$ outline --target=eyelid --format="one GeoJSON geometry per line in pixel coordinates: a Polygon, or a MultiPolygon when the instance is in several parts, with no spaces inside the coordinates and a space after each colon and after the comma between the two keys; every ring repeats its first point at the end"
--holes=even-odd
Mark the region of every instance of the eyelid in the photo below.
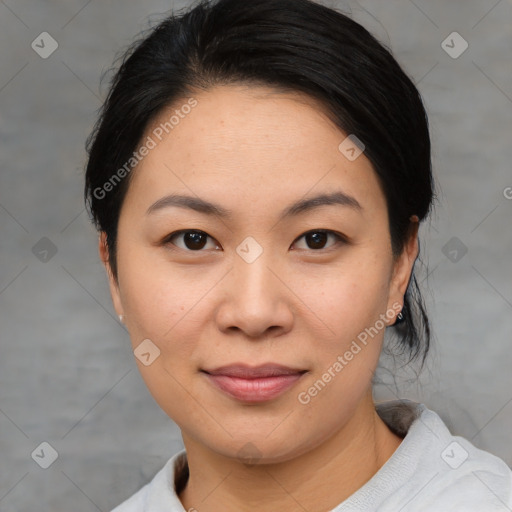
{"type": "Polygon", "coordinates": [[[292,245],[302,238],[312,233],[323,233],[334,236],[337,240],[337,243],[329,247],[320,249],[297,249],[302,250],[312,253],[321,253],[336,248],[340,243],[345,244],[349,244],[349,238],[345,235],[339,232],[333,230],[321,228],[312,229],[305,232],[295,239],[292,245]]]}
{"type": "Polygon", "coordinates": [[[205,250],[199,250],[195,251],[187,249],[183,249],[177,246],[171,242],[171,239],[177,236],[188,233],[198,233],[204,235],[208,238],[214,241],[219,247],[220,245],[217,240],[203,230],[195,229],[184,229],[175,231],[164,237],[162,241],[162,245],[173,245],[176,249],[181,250],[185,252],[196,253],[205,252],[205,250]]]}

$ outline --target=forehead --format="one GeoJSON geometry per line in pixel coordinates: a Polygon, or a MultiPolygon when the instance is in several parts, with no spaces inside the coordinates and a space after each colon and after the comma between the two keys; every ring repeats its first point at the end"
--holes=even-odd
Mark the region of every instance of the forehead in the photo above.
{"type": "Polygon", "coordinates": [[[359,203],[372,203],[378,209],[384,201],[374,170],[364,153],[352,161],[345,157],[338,147],[348,136],[329,120],[318,102],[300,93],[278,91],[264,87],[222,86],[186,97],[160,112],[146,130],[142,142],[151,139],[152,148],[136,167],[130,187],[144,194],[146,202],[170,192],[180,191],[199,196],[207,194],[221,199],[230,193],[256,203],[269,196],[283,200],[305,196],[309,192],[324,192],[330,189],[343,189],[346,193],[357,197],[359,203]]]}

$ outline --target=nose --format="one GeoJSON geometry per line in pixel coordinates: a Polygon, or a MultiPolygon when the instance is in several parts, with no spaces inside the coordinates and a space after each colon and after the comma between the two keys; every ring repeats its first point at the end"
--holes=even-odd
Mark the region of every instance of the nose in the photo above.
{"type": "Polygon", "coordinates": [[[276,337],[287,332],[292,328],[293,320],[292,302],[293,294],[286,285],[283,273],[275,263],[270,261],[264,252],[256,260],[251,261],[235,255],[234,267],[224,280],[223,300],[216,311],[216,321],[219,329],[226,334],[230,332],[241,332],[254,341],[270,337],[276,337]]]}

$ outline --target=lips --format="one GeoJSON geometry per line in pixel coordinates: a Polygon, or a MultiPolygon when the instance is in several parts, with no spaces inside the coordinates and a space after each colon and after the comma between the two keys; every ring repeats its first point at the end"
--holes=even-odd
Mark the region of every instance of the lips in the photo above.
{"type": "Polygon", "coordinates": [[[208,370],[202,370],[211,375],[224,375],[230,377],[235,377],[247,379],[252,379],[268,377],[273,377],[283,375],[292,375],[300,373],[304,373],[304,370],[295,369],[276,364],[267,364],[255,367],[246,366],[246,365],[239,364],[235,365],[224,366],[216,369],[208,370]]]}
{"type": "Polygon", "coordinates": [[[267,364],[255,367],[248,366],[243,364],[236,364],[207,370],[202,370],[211,384],[217,389],[238,400],[248,402],[261,402],[273,399],[279,396],[292,387],[302,376],[307,371],[302,369],[296,369],[276,364],[267,364]]]}

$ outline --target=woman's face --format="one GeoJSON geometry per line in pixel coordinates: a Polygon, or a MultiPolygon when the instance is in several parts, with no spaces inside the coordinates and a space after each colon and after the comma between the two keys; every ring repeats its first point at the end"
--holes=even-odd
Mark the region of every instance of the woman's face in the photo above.
{"type": "MultiPolygon", "coordinates": [[[[345,427],[368,394],[386,326],[393,323],[400,309],[415,255],[413,244],[399,259],[393,260],[385,199],[369,160],[357,149],[344,134],[327,120],[317,105],[303,96],[273,92],[269,89],[224,86],[194,95],[195,102],[185,100],[162,113],[141,141],[149,148],[135,170],[120,215],[118,231],[118,284],[110,277],[111,292],[117,313],[124,315],[141,374],[158,404],[180,427],[184,437],[226,457],[241,457],[251,450],[265,461],[287,460],[309,450],[345,427]],[[284,367],[271,370],[263,365],[284,367]]],[[[106,257],[103,238],[99,239],[102,258],[106,257]]]]}

